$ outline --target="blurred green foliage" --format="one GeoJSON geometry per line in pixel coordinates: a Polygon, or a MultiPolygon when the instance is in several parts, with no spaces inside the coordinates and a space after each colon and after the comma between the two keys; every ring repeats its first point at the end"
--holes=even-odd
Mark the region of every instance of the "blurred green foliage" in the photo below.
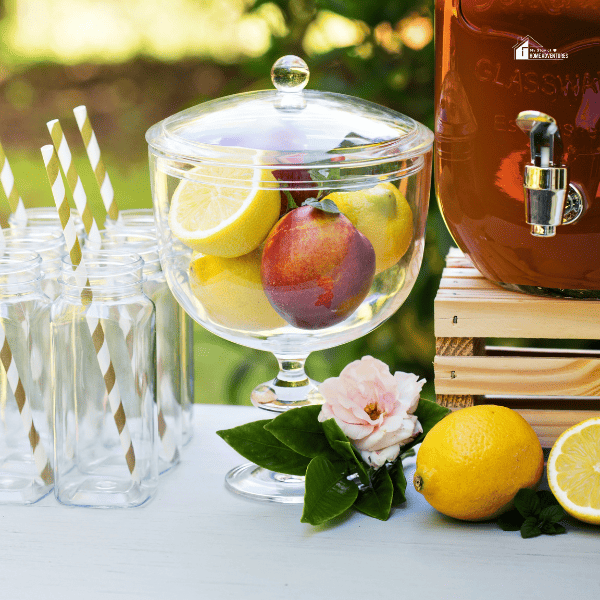
{"type": "MultiPolygon", "coordinates": [[[[9,155],[18,186],[28,206],[52,205],[38,149],[49,141],[44,122],[60,117],[65,130],[95,207],[102,214],[101,205],[70,110],[79,104],[87,104],[121,208],[151,206],[144,132],[153,123],[184,108],[215,97],[255,89],[271,88],[270,67],[283,54],[303,55],[311,68],[310,88],[358,96],[392,108],[433,127],[434,52],[431,32],[432,0],[249,0],[246,4],[247,14],[260,14],[266,6],[276,6],[285,23],[284,31],[272,35],[270,47],[261,56],[223,65],[208,59],[158,60],[141,56],[118,65],[93,64],[65,65],[41,61],[9,71],[0,64],[0,137],[9,155]],[[354,44],[318,52],[310,49],[307,40],[329,14],[343,17],[361,33],[354,44]],[[407,24],[422,25],[421,37],[412,40],[405,36],[407,24]]],[[[310,376],[318,380],[337,375],[347,363],[369,353],[387,363],[392,370],[411,371],[428,380],[424,395],[433,398],[433,358],[435,350],[433,327],[433,303],[450,239],[436,204],[431,202],[424,259],[420,275],[408,300],[388,322],[360,340],[310,355],[307,365],[310,376]]],[[[275,375],[276,363],[272,356],[223,341],[197,326],[196,331],[196,402],[248,404],[251,388],[275,375]]],[[[327,37],[326,27],[319,35],[327,37]]]]}

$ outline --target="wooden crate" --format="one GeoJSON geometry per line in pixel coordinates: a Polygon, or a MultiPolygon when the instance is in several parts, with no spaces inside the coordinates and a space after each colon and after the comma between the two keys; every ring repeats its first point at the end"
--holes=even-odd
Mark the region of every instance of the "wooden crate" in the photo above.
{"type": "Polygon", "coordinates": [[[600,415],[600,351],[569,349],[544,349],[527,347],[486,345],[487,338],[529,339],[580,340],[600,340],[600,300],[588,300],[545,298],[505,290],[485,279],[458,249],[454,248],[449,253],[434,305],[436,348],[434,364],[436,396],[439,403],[453,409],[484,403],[505,405],[515,409],[532,425],[544,447],[550,447],[565,429],[587,418],[600,415]]]}

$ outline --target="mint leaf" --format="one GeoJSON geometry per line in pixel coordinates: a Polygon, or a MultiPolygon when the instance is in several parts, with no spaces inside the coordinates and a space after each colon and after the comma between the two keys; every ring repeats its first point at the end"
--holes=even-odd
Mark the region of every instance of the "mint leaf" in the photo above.
{"type": "Polygon", "coordinates": [[[540,490],[536,492],[539,499],[540,499],[541,509],[543,509],[549,506],[553,506],[558,505],[558,502],[550,490],[540,490]]]}
{"type": "Polygon", "coordinates": [[[353,506],[358,510],[369,516],[383,521],[387,520],[390,514],[394,492],[394,487],[390,475],[385,467],[382,466],[377,470],[370,486],[363,490],[359,491],[358,496],[353,506]]]}
{"type": "Polygon", "coordinates": [[[505,531],[519,531],[524,522],[524,517],[515,509],[513,509],[505,513],[504,513],[498,517],[497,522],[500,528],[505,531]]]}
{"type": "Polygon", "coordinates": [[[525,539],[529,538],[536,537],[542,534],[541,530],[538,526],[536,517],[531,516],[526,518],[520,530],[521,534],[521,537],[525,539]]]}
{"type": "Polygon", "coordinates": [[[333,462],[322,456],[317,456],[311,460],[306,472],[304,506],[301,522],[313,525],[319,525],[343,513],[353,505],[358,496],[358,487],[353,483],[347,480],[347,469],[345,463],[333,462]]]}
{"type": "Polygon", "coordinates": [[[398,457],[390,469],[389,473],[393,486],[393,491],[392,506],[396,506],[405,502],[406,500],[406,493],[407,481],[404,472],[402,461],[402,457],[398,457]]]}
{"type": "Polygon", "coordinates": [[[285,189],[281,190],[285,195],[287,199],[288,204],[287,205],[287,210],[292,210],[298,208],[298,206],[289,190],[285,189]]]}
{"type": "Polygon", "coordinates": [[[303,203],[303,206],[310,206],[330,214],[340,214],[340,211],[336,205],[331,199],[327,198],[320,200],[310,198],[303,203]]]}
{"type": "Polygon", "coordinates": [[[541,502],[535,491],[527,488],[523,488],[518,491],[514,499],[515,508],[519,511],[522,516],[526,518],[533,517],[537,518],[541,510],[541,502]]]}
{"type": "Polygon", "coordinates": [[[313,458],[319,455],[330,455],[334,453],[323,430],[323,425],[317,420],[321,409],[320,405],[301,407],[282,413],[265,425],[265,429],[273,435],[281,442],[296,452],[306,457],[313,458]]]}
{"type": "Polygon", "coordinates": [[[274,471],[299,476],[305,475],[306,469],[309,463],[309,459],[289,448],[263,427],[271,420],[261,420],[243,425],[227,430],[216,431],[219,436],[242,456],[261,467],[274,471]]]}
{"type": "Polygon", "coordinates": [[[543,508],[540,512],[538,520],[553,524],[557,523],[566,517],[566,513],[560,505],[556,504],[543,508]]]}
{"type": "Polygon", "coordinates": [[[561,525],[557,523],[545,522],[538,526],[544,534],[549,535],[556,535],[566,533],[566,529],[561,525]]]}

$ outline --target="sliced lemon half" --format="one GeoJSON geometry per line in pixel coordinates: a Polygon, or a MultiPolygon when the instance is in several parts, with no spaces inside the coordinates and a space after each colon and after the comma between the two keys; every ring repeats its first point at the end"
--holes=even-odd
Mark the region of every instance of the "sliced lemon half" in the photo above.
{"type": "Polygon", "coordinates": [[[265,189],[265,184],[277,182],[271,172],[265,169],[260,169],[212,166],[200,166],[189,172],[202,180],[186,179],[181,181],[173,194],[169,215],[169,223],[172,233],[186,245],[204,254],[230,258],[244,255],[252,251],[262,243],[277,220],[280,212],[280,195],[278,189],[265,189]],[[236,182],[245,187],[236,187],[236,182]]]}
{"type": "Polygon", "coordinates": [[[595,417],[584,421],[570,428],[559,437],[552,448],[547,465],[548,482],[553,493],[558,501],[569,514],[578,519],[589,523],[600,524],[600,417],[595,417]]]}

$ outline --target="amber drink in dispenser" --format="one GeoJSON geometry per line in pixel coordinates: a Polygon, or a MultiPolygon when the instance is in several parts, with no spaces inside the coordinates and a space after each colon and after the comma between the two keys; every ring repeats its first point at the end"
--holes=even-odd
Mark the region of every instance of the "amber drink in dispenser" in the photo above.
{"type": "Polygon", "coordinates": [[[600,297],[600,73],[600,3],[583,0],[531,2],[526,0],[436,0],[436,72],[435,171],[437,196],[447,224],[455,240],[485,277],[508,288],[539,294],[590,297],[600,297]]]}

